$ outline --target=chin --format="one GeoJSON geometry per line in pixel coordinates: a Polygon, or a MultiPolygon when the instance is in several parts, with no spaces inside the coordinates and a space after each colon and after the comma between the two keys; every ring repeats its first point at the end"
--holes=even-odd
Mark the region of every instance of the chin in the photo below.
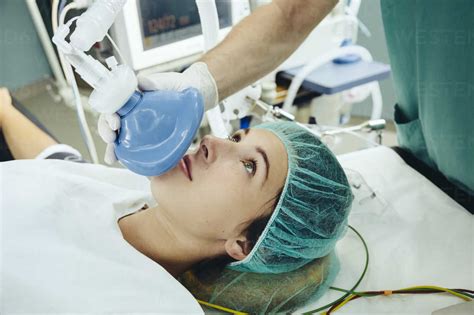
{"type": "Polygon", "coordinates": [[[163,179],[158,176],[152,176],[154,177],[150,177],[150,188],[152,193],[156,200],[156,194],[161,190],[161,186],[162,188],[164,182],[163,179]]]}
{"type": "Polygon", "coordinates": [[[149,177],[150,181],[150,185],[151,191],[156,201],[158,196],[161,192],[165,192],[171,190],[176,184],[175,185],[176,179],[176,175],[175,168],[161,175],[149,177]]]}
{"type": "Polygon", "coordinates": [[[149,177],[150,181],[152,182],[156,181],[157,182],[162,182],[166,180],[168,180],[176,176],[177,175],[176,173],[180,171],[179,169],[179,165],[176,166],[166,172],[162,174],[157,176],[153,176],[149,177]]]}

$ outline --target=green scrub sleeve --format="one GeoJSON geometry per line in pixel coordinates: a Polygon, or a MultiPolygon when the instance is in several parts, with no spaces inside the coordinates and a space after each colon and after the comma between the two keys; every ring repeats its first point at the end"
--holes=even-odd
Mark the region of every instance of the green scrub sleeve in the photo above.
{"type": "Polygon", "coordinates": [[[397,103],[395,107],[395,118],[400,146],[412,152],[419,159],[443,173],[452,183],[474,196],[474,17],[474,3],[470,0],[381,0],[382,15],[395,88],[397,103]]]}

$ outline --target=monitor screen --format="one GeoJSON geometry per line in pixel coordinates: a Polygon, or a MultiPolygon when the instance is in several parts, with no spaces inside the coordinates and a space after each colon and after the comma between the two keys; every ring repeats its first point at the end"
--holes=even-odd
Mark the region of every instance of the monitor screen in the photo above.
{"type": "MultiPolygon", "coordinates": [[[[195,0],[139,0],[137,3],[141,27],[144,50],[148,50],[165,45],[197,36],[202,34],[198,11],[195,0]]],[[[231,1],[227,0],[216,0],[216,5],[218,12],[220,29],[232,26],[232,10],[231,1]]]]}

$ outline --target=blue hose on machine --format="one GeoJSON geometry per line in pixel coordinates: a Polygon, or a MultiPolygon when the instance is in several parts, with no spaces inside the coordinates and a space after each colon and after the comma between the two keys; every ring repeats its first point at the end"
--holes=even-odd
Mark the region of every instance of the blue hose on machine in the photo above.
{"type": "Polygon", "coordinates": [[[243,117],[240,121],[240,129],[245,129],[250,128],[250,125],[252,118],[251,116],[245,116],[247,117],[243,117]]]}

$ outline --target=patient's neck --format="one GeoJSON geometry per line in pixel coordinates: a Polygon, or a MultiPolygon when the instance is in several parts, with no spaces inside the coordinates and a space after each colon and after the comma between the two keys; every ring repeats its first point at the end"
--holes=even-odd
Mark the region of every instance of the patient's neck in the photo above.
{"type": "Polygon", "coordinates": [[[175,277],[189,269],[195,264],[205,259],[221,256],[225,253],[224,248],[223,241],[212,242],[198,239],[189,235],[177,224],[171,221],[161,212],[159,206],[146,209],[120,219],[118,223],[124,239],[144,255],[157,262],[175,277]]]}

